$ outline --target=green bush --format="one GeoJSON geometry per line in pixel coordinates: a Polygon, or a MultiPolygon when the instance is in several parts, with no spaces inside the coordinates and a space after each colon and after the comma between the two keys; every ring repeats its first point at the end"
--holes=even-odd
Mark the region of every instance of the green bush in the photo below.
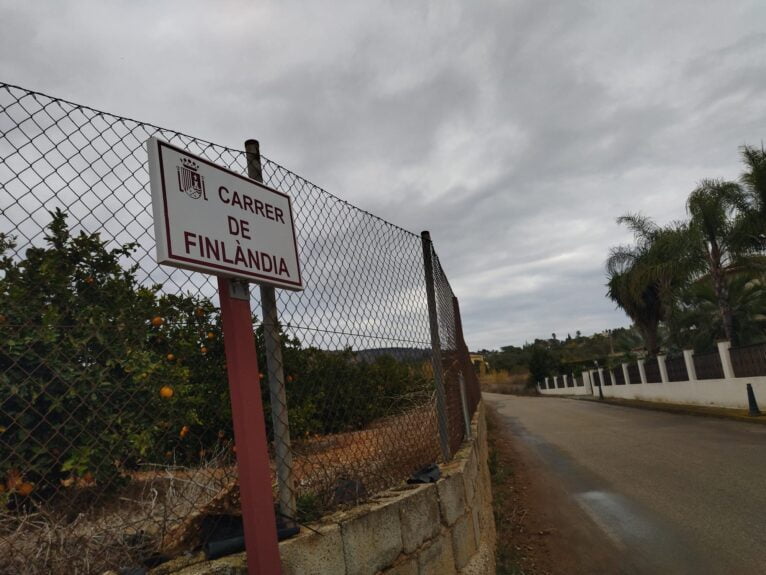
{"type": "MultiPolygon", "coordinates": [[[[97,234],[71,234],[62,211],[56,210],[48,227],[44,247],[31,247],[19,262],[5,255],[0,262],[0,335],[4,344],[0,349],[0,479],[9,489],[21,482],[33,484],[38,493],[54,492],[64,482],[79,478],[103,484],[113,483],[123,469],[177,450],[181,426],[206,424],[200,408],[218,388],[199,384],[211,370],[221,372],[217,341],[206,343],[211,350],[203,357],[200,352],[201,334],[219,332],[217,314],[210,305],[193,297],[158,296],[159,286],[141,287],[135,280],[135,267],[124,269],[119,260],[129,258],[136,246],[126,245],[109,251],[97,234]],[[161,397],[161,388],[172,389],[173,397],[161,397]],[[162,325],[152,325],[153,318],[162,318],[162,325]]],[[[13,248],[13,242],[5,236],[1,237],[2,254],[13,248]]]]}
{"type": "MultiPolygon", "coordinates": [[[[5,255],[15,248],[10,238],[0,235],[0,410],[0,491],[22,493],[22,485],[31,486],[37,497],[46,497],[67,485],[87,483],[107,490],[144,462],[194,465],[232,440],[232,423],[220,313],[209,301],[192,295],[161,295],[160,286],[143,287],[136,279],[137,266],[123,268],[121,261],[130,261],[136,245],[129,244],[109,250],[98,234],[71,234],[64,213],[56,209],[46,230],[45,245],[28,249],[23,260],[5,255]]],[[[429,398],[430,378],[419,362],[402,363],[387,355],[363,361],[350,349],[332,351],[302,347],[300,341],[282,333],[291,434],[295,438],[359,429],[379,418],[401,412],[429,398]]],[[[271,431],[268,377],[262,377],[261,387],[269,435],[271,431]]],[[[261,372],[267,373],[261,325],[255,330],[261,372]]]]}

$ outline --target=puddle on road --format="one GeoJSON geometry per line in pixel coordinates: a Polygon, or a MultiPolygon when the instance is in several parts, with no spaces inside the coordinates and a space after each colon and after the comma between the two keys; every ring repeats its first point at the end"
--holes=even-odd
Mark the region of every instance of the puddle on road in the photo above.
{"type": "Polygon", "coordinates": [[[656,530],[651,522],[637,514],[627,499],[623,496],[605,491],[594,490],[575,494],[575,498],[581,506],[588,514],[605,532],[613,541],[621,546],[625,546],[626,542],[640,540],[651,540],[656,530]]]}

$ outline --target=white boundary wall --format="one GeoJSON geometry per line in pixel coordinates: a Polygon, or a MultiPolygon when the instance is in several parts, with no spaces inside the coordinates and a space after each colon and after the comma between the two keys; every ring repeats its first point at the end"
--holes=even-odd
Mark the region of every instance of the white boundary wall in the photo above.
{"type": "MultiPolygon", "coordinates": [[[[593,395],[589,386],[580,386],[578,387],[570,387],[550,389],[540,389],[540,393],[544,395],[563,395],[567,396],[572,395],[593,395]]],[[[598,393],[596,387],[596,395],[598,393]]]]}
{"type": "MultiPolygon", "coordinates": [[[[605,398],[635,399],[654,402],[723,407],[741,409],[749,409],[745,384],[751,383],[754,393],[762,408],[766,403],[766,376],[746,378],[718,379],[679,382],[636,384],[603,386],[603,394],[605,398]]],[[[586,387],[539,390],[541,394],[562,396],[573,395],[592,395],[598,398],[598,388],[596,385],[592,394],[586,387]]]]}

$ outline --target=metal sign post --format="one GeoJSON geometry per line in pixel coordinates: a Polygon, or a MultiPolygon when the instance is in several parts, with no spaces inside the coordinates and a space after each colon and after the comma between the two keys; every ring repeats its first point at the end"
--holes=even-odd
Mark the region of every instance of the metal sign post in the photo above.
{"type": "MultiPolygon", "coordinates": [[[[249,574],[279,574],[281,570],[263,405],[261,400],[259,372],[247,282],[254,281],[266,285],[264,310],[272,327],[266,326],[270,381],[282,383],[281,396],[272,392],[272,409],[285,410],[284,377],[274,373],[272,358],[279,357],[281,375],[281,348],[278,337],[274,286],[295,290],[303,289],[290,197],[260,183],[260,161],[256,174],[249,164],[250,179],[155,138],[147,141],[158,263],[217,275],[231,400],[248,569],[249,574]]],[[[278,450],[278,467],[289,462],[289,434],[286,455],[278,450]]],[[[292,479],[279,470],[280,484],[292,479]]],[[[278,419],[287,426],[286,413],[278,419]]],[[[292,495],[292,489],[279,489],[285,492],[292,495]]],[[[275,419],[275,431],[280,432],[275,419]]]]}
{"type": "Polygon", "coordinates": [[[245,300],[234,294],[242,291],[242,287],[231,289],[233,280],[219,277],[218,284],[224,334],[225,352],[231,399],[239,483],[248,570],[249,575],[280,573],[281,567],[273,501],[264,415],[260,392],[258,363],[253,332],[248,289],[245,300]]]}
{"type": "MultiPolygon", "coordinates": [[[[278,484],[279,508],[280,514],[291,522],[296,515],[296,502],[294,492],[294,486],[291,442],[288,417],[283,359],[275,290],[272,286],[262,285],[260,289],[270,399],[274,437],[274,446],[278,484]]],[[[251,179],[262,182],[262,171],[258,140],[245,141],[248,174],[251,179]]]]}

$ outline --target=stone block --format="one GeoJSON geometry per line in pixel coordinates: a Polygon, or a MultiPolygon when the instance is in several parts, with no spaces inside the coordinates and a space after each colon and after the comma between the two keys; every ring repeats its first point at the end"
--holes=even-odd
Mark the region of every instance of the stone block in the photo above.
{"type": "Polygon", "coordinates": [[[424,547],[418,555],[419,575],[452,575],[456,573],[451,539],[449,534],[445,534],[444,536],[433,539],[431,543],[426,547],[424,547]]]}
{"type": "Polygon", "coordinates": [[[473,525],[475,541],[476,541],[477,545],[482,541],[482,537],[480,527],[480,513],[478,508],[474,508],[470,511],[473,521],[473,525]]]}
{"type": "Polygon", "coordinates": [[[328,573],[346,574],[345,558],[343,548],[343,540],[340,527],[336,524],[319,526],[318,533],[306,530],[300,536],[280,542],[280,552],[283,575],[322,575],[328,573]]]}
{"type": "Polygon", "coordinates": [[[442,520],[445,525],[450,526],[461,516],[465,514],[465,485],[463,479],[463,474],[455,474],[443,478],[436,483],[437,487],[442,520]]]}
{"type": "Polygon", "coordinates": [[[183,555],[162,564],[150,570],[150,575],[173,575],[185,568],[206,562],[205,554],[201,551],[197,553],[188,555],[183,555]]]}
{"type": "Polygon", "coordinates": [[[402,562],[397,564],[383,572],[383,575],[418,575],[418,565],[416,557],[411,557],[402,562]]]}
{"type": "Polygon", "coordinates": [[[457,520],[452,529],[452,541],[455,564],[458,570],[463,568],[477,551],[477,544],[476,535],[474,527],[474,517],[473,513],[468,513],[457,520]]]}
{"type": "Polygon", "coordinates": [[[195,564],[184,568],[175,572],[175,575],[247,575],[247,571],[246,556],[244,552],[219,559],[195,564]]]}
{"type": "Polygon", "coordinates": [[[423,542],[435,537],[441,529],[439,506],[436,486],[432,484],[422,486],[408,494],[399,507],[400,514],[401,532],[403,548],[405,553],[410,553],[420,546],[423,542]]]}
{"type": "Polygon", "coordinates": [[[402,551],[402,538],[399,514],[400,500],[395,502],[371,507],[367,513],[355,516],[341,524],[341,532],[343,540],[343,551],[345,558],[347,575],[368,575],[382,570],[390,566],[402,551]]]}
{"type": "Polygon", "coordinates": [[[473,555],[467,565],[459,571],[459,575],[494,575],[496,572],[496,566],[494,550],[494,543],[492,545],[482,542],[478,552],[473,555]]]}

